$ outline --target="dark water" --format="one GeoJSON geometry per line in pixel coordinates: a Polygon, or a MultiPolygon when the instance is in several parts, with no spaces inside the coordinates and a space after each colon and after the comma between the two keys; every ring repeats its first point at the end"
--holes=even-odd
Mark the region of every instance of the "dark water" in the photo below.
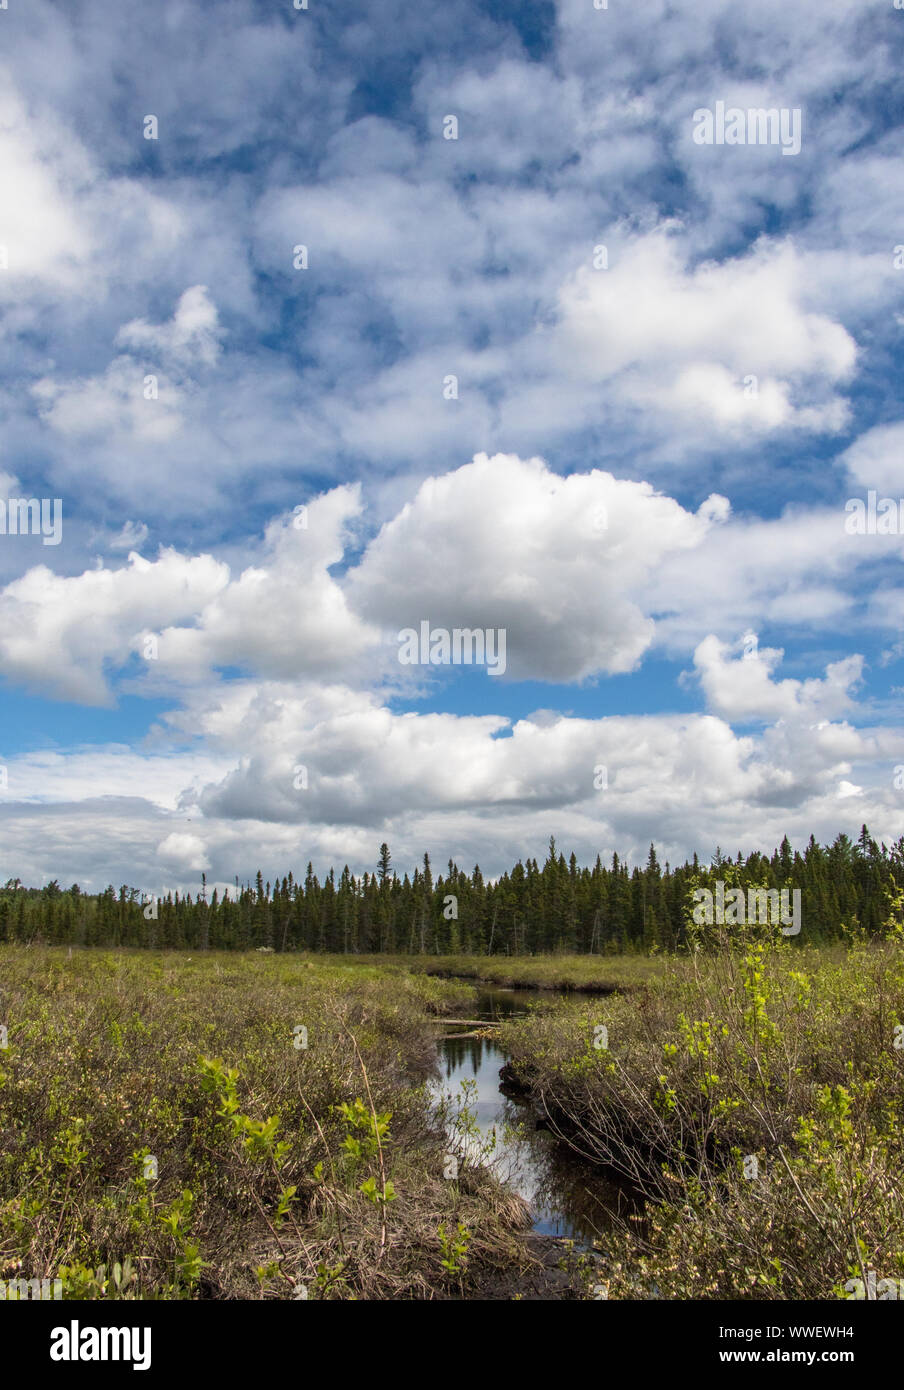
{"type": "MultiPolygon", "coordinates": [[[[535,1112],[526,1101],[502,1094],[499,1073],[506,1061],[505,1055],[490,1039],[450,1037],[438,1044],[441,1081],[435,1083],[436,1093],[465,1098],[481,1137],[473,1136],[465,1148],[475,1155],[479,1144],[490,1141],[495,1126],[496,1144],[481,1160],[492,1165],[497,1174],[530,1203],[534,1216],[534,1229],[539,1233],[572,1238],[584,1247],[605,1236],[615,1211],[627,1212],[625,1194],[545,1129],[537,1129],[535,1112]],[[476,1083],[466,1091],[462,1092],[462,1082],[476,1083]]],[[[558,997],[551,991],[487,989],[480,993],[475,1011],[467,1010],[468,1017],[492,1019],[524,1014],[529,1003],[558,997]]]]}

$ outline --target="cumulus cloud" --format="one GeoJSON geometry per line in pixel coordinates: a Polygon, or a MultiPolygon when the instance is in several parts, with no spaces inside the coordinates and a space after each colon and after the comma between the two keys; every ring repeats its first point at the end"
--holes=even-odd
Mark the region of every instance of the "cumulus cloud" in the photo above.
{"type": "Polygon", "coordinates": [[[378,640],[378,632],[355,612],[330,568],[342,560],[351,522],[361,511],[360,488],[344,486],[316,498],[307,508],[267,526],[261,563],[249,566],[225,585],[212,602],[199,613],[196,624],[165,626],[160,635],[160,660],[172,673],[204,675],[212,666],[234,666],[276,676],[308,676],[359,667],[378,640]]]}
{"type": "Polygon", "coordinates": [[[66,578],[41,565],[0,591],[0,647],[7,676],[50,691],[57,698],[107,704],[113,699],[107,671],[121,671],[136,654],[144,661],[146,682],[156,688],[208,677],[216,667],[243,667],[274,675],[313,674],[356,664],[378,634],[351,611],[342,591],[328,569],[342,558],[347,524],[361,509],[358,489],[346,486],[319,497],[307,508],[269,525],[264,542],[264,563],[249,566],[233,577],[228,566],[210,555],[187,557],[165,547],[152,562],[132,551],[124,568],[99,568],[66,578]]]}
{"type": "Polygon", "coordinates": [[[177,617],[190,618],[228,583],[228,569],[208,555],[187,559],[167,549],[153,563],[132,552],[127,567],[114,570],[101,567],[73,577],[58,576],[42,564],[11,583],[0,594],[0,651],[6,676],[64,699],[90,704],[112,703],[112,696],[105,675],[106,664],[125,665],[144,628],[161,626],[177,617]]]}
{"type": "Polygon", "coordinates": [[[862,676],[863,658],[858,653],[828,665],[824,678],[773,680],[773,674],[784,654],[780,649],[759,648],[754,639],[741,655],[733,657],[726,645],[710,634],[699,644],[694,653],[694,663],[709,707],[728,720],[831,719],[850,711],[854,704],[852,692],[862,676]]]}
{"type": "Polygon", "coordinates": [[[53,862],[53,874],[136,883],[147,890],[197,885],[202,868],[213,882],[230,883],[233,873],[300,871],[310,857],[321,874],[332,864],[371,869],[380,840],[389,838],[399,866],[416,862],[425,849],[496,874],[526,853],[542,855],[550,831],[584,858],[616,851],[640,858],[652,839],[671,860],[717,845],[771,850],[783,834],[831,838],[854,817],[887,839],[904,833],[904,807],[893,787],[893,766],[904,759],[904,731],[853,727],[845,721],[780,719],[757,735],[737,735],[725,719],[711,714],[619,716],[585,719],[552,714],[510,722],[503,717],[400,713],[345,687],[243,681],[213,695],[197,692],[184,711],[186,722],[208,747],[207,761],[174,751],[158,757],[157,783],[144,781],[123,751],[97,752],[94,778],[87,754],[67,772],[64,755],[47,768],[48,782],[41,791],[39,768],[29,771],[41,806],[7,796],[2,810],[7,851],[26,871],[53,862]],[[99,841],[114,810],[119,818],[114,835],[99,841]],[[134,779],[131,799],[122,786],[129,771],[134,779]],[[90,797],[94,786],[106,788],[106,797],[90,797]],[[174,794],[181,771],[185,788],[174,794]],[[840,823],[839,801],[848,803],[840,823]]]}
{"type": "Polygon", "coordinates": [[[654,623],[633,598],[653,570],[672,552],[699,548],[716,519],[727,515],[727,501],[713,499],[694,515],[648,485],[622,481],[598,470],[563,478],[551,471],[543,460],[481,454],[467,466],[423,483],[414,499],[383,527],[348,580],[349,596],[360,611],[386,627],[417,628],[422,619],[445,628],[505,628],[508,678],[564,682],[633,669],[652,640],[654,623]]]}
{"type": "Polygon", "coordinates": [[[837,432],[846,421],[848,411],[840,397],[825,394],[825,385],[844,381],[853,369],[857,347],[842,325],[808,309],[801,301],[799,258],[792,244],[761,240],[746,256],[689,268],[682,263],[676,240],[662,230],[628,243],[608,270],[583,266],[561,290],[554,344],[567,352],[571,371],[602,383],[615,376],[638,403],[693,418],[702,415],[718,426],[764,433],[784,425],[837,432]]]}
{"type": "MultiPolygon", "coordinates": [[[[106,37],[103,55],[80,42],[80,25],[39,3],[22,16],[4,114],[10,174],[22,185],[16,243],[35,258],[35,274],[0,274],[0,292],[16,296],[7,324],[13,430],[71,487],[73,508],[103,500],[166,527],[177,543],[197,529],[196,489],[221,502],[266,474],[276,510],[288,505],[299,468],[324,476],[441,472],[478,450],[586,458],[590,442],[642,475],[728,438],[747,455],[769,434],[837,433],[848,417],[847,387],[862,360],[853,337],[875,344],[890,339],[877,246],[863,244],[861,174],[867,174],[879,225],[895,226],[897,202],[885,175],[894,155],[860,91],[890,70],[880,33],[851,6],[825,6],[820,26],[806,26],[779,4],[740,18],[720,0],[699,8],[685,0],[650,20],[657,43],[644,43],[640,17],[563,4],[541,38],[526,15],[494,19],[457,0],[429,25],[401,9],[385,32],[365,21],[327,36],[296,12],[271,13],[239,0],[215,36],[203,18],[177,8],[162,27],[146,15],[126,25],[105,0],[85,0],[82,22],[106,37]],[[731,100],[815,106],[799,162],[756,149],[699,150],[689,138],[693,106],[713,100],[712,83],[731,100]],[[391,28],[412,56],[410,82],[383,111],[358,86],[361,64],[379,63],[391,28]],[[161,396],[150,413],[139,393],[147,356],[160,356],[161,396]],[[115,60],[123,101],[113,110],[103,74],[115,60]],[[151,104],[162,138],[144,142],[140,116],[151,104]],[[610,271],[590,270],[593,246],[609,243],[610,271]],[[462,386],[454,405],[442,399],[442,381],[453,372],[462,386]],[[307,243],[311,270],[293,271],[292,248],[307,243]],[[458,112],[459,140],[443,140],[443,118],[458,112]],[[843,70],[850,99],[839,116],[835,94],[843,70]],[[739,41],[732,61],[723,44],[727,20],[739,41]],[[239,153],[257,141],[253,170],[239,153]],[[57,294],[53,325],[46,314],[47,293],[57,294]],[[807,57],[790,66],[775,48],[807,57]]],[[[773,460],[760,454],[750,464],[768,477],[773,460]]]]}
{"type": "MultiPolygon", "coordinates": [[[[866,612],[851,590],[859,569],[896,552],[896,536],[847,537],[842,509],[789,510],[774,522],[732,516],[728,499],[713,493],[692,512],[652,487],[596,469],[561,477],[539,458],[482,454],[461,468],[429,479],[367,540],[361,488],[337,487],[268,525],[252,562],[239,569],[208,554],[186,557],[170,546],[148,561],[132,551],[125,569],[103,567],[66,577],[39,566],[0,593],[5,626],[0,639],[8,674],[74,699],[108,699],[117,673],[141,655],[144,685],[159,690],[207,680],[219,669],[237,669],[267,678],[312,677],[391,687],[411,694],[441,669],[399,664],[400,633],[428,621],[433,629],[505,631],[505,681],[541,680],[563,685],[632,671],[654,645],[680,654],[696,648],[705,688],[722,689],[722,647],[750,626],[868,622],[877,627],[895,627],[899,607],[892,588],[873,594],[866,612]],[[362,550],[344,576],[350,544],[362,550]]],[[[768,651],[743,672],[742,689],[767,679],[773,658],[768,651]]],[[[147,527],[126,523],[110,549],[146,540],[147,527]]]]}

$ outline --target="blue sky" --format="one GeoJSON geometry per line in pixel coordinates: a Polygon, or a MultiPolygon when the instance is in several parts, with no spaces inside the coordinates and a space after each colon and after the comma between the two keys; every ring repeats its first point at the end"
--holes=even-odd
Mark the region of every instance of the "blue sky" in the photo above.
{"type": "Polygon", "coordinates": [[[384,838],[402,869],[428,852],[494,873],[556,840],[584,860],[659,846],[662,858],[857,833],[864,820],[887,843],[903,835],[904,535],[846,532],[848,499],[904,496],[901,335],[904,324],[904,204],[898,90],[904,14],[889,0],[829,0],[819,8],[768,0],[751,10],[720,0],[427,4],[261,3],[114,5],[111,0],[13,1],[0,15],[0,498],[62,499],[62,542],[0,533],[0,875],[158,890],[314,866],[372,868],[384,838]],[[506,668],[401,665],[398,633],[426,619],[436,628],[506,632],[506,668]],[[694,141],[695,114],[717,106],[801,114],[798,153],[768,138],[707,146],[694,141]]]}

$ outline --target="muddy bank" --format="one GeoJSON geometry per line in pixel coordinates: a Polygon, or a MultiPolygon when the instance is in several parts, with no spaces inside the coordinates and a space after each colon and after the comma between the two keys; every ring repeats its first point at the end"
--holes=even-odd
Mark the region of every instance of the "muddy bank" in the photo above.
{"type": "Polygon", "coordinates": [[[563,1238],[529,1233],[524,1238],[525,1249],[532,1258],[532,1265],[524,1270],[514,1269],[489,1273],[478,1285],[476,1293],[471,1295],[469,1301],[475,1299],[486,1301],[546,1301],[579,1300],[587,1297],[584,1280],[578,1262],[579,1256],[572,1241],[563,1238]]]}

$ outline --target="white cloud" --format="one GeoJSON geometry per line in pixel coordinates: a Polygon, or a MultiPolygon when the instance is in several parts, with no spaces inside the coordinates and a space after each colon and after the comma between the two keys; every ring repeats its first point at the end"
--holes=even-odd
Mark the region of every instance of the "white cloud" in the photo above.
{"type": "Polygon", "coordinates": [[[228,569],[208,555],[185,559],[171,550],[163,550],[156,561],[149,562],[132,552],[127,567],[114,570],[102,567],[73,577],[58,576],[41,564],[0,592],[0,651],[6,676],[47,691],[57,698],[92,704],[112,703],[104,669],[108,663],[121,668],[137,648],[140,632],[157,628],[179,617],[190,618],[228,584],[228,569]]]}
{"type": "Polygon", "coordinates": [[[125,745],[94,744],[85,746],[17,754],[5,759],[9,784],[3,800],[35,806],[61,803],[73,805],[104,799],[138,797],[158,811],[173,813],[178,812],[184,799],[196,800],[198,790],[214,778],[223,777],[230,771],[232,759],[209,751],[180,752],[176,756],[170,749],[132,748],[125,745]]]}
{"type": "Polygon", "coordinates": [[[171,832],[156,848],[157,857],[163,867],[184,874],[192,871],[199,872],[210,867],[209,860],[206,853],[204,843],[197,835],[185,833],[171,832]]]}
{"type": "Polygon", "coordinates": [[[135,352],[167,360],[174,359],[192,364],[197,361],[211,367],[220,354],[222,333],[216,307],[210,300],[206,285],[197,285],[186,290],[181,297],[170,322],[155,325],[141,319],[135,320],[123,326],[117,336],[117,344],[135,352]]]}
{"type": "Polygon", "coordinates": [[[379,635],[352,612],[329,567],[342,559],[346,529],[361,507],[358,488],[338,488],[312,501],[306,512],[271,524],[265,536],[263,564],[250,565],[233,578],[227,565],[206,554],[187,558],[167,547],[151,562],[132,552],[124,569],[98,568],[67,578],[40,565],[0,591],[0,651],[7,676],[51,691],[56,697],[103,704],[112,699],[106,672],[123,669],[135,655],[143,658],[143,684],[149,691],[209,677],[213,667],[236,666],[274,675],[315,674],[357,665],[379,635]]]}
{"type": "Polygon", "coordinates": [[[0,71],[0,184],[5,190],[1,237],[8,254],[9,271],[0,278],[0,294],[5,287],[14,297],[27,293],[33,280],[58,290],[76,290],[95,246],[91,220],[80,198],[91,184],[92,170],[84,150],[64,124],[45,115],[35,121],[13,85],[8,67],[0,71]]]}
{"type": "Polygon", "coordinates": [[[220,350],[221,331],[215,306],[210,302],[205,285],[186,289],[175,309],[172,319],[156,326],[139,319],[126,324],[117,334],[116,343],[129,351],[115,358],[100,377],[59,382],[50,377],[39,380],[31,387],[45,421],[60,434],[76,438],[95,437],[123,448],[130,443],[157,445],[170,441],[183,426],[182,408],[193,387],[193,372],[216,363],[220,350]]]}
{"type": "Polygon", "coordinates": [[[682,656],[710,632],[730,642],[747,628],[782,627],[794,641],[815,630],[828,631],[845,640],[853,640],[865,627],[897,631],[898,611],[889,591],[874,591],[870,585],[877,565],[896,562],[901,539],[893,535],[846,535],[843,501],[832,507],[788,506],[781,515],[770,519],[738,514],[725,526],[713,529],[698,550],[667,556],[652,575],[641,597],[646,610],[656,614],[656,644],[682,656]]]}
{"type": "Polygon", "coordinates": [[[184,395],[178,385],[163,373],[148,373],[130,357],[117,357],[108,367],[101,377],[61,382],[46,378],[36,382],[32,389],[43,418],[58,434],[75,439],[98,438],[121,448],[135,442],[151,445],[165,445],[180,429],[184,420],[180,409],[184,395]],[[145,394],[156,389],[156,395],[145,394]]]}
{"type": "Polygon", "coordinates": [[[130,550],[139,548],[146,540],[149,534],[147,525],[142,522],[135,522],[127,520],[118,534],[109,541],[109,548],[115,550],[130,550]]]}
{"type": "Polygon", "coordinates": [[[348,580],[348,596],[363,614],[387,628],[417,627],[422,619],[446,628],[505,628],[508,678],[569,682],[601,673],[631,671],[651,642],[655,625],[633,597],[668,555],[700,547],[715,520],[727,514],[724,499],[712,500],[695,515],[645,484],[621,481],[599,470],[560,478],[540,459],[480,455],[469,465],[423,483],[413,501],[383,527],[348,580]]]}
{"type": "MultiPolygon", "coordinates": [[[[904,730],[858,729],[823,718],[782,720],[755,736],[739,737],[723,718],[705,714],[523,719],[391,712],[376,699],[342,687],[249,681],[188,699],[184,717],[207,754],[156,754],[147,781],[127,750],[61,753],[44,763],[21,769],[39,806],[23,804],[16,793],[20,770],[14,767],[2,810],[8,861],[31,880],[45,868],[58,877],[130,882],[154,892],[165,886],[196,887],[201,868],[217,883],[252,876],[256,869],[300,874],[309,857],[320,872],[347,862],[358,872],[373,865],[378,843],[388,837],[399,868],[416,862],[426,848],[440,864],[451,854],[466,867],[478,861],[487,873],[497,873],[528,852],[542,856],[549,833],[585,860],[617,850],[640,859],[652,838],[671,860],[725,846],[771,850],[782,836],[830,839],[843,827],[855,833],[863,819],[886,841],[904,833],[904,804],[893,788],[893,767],[904,760],[904,730]],[[608,768],[605,790],[595,786],[598,766],[608,768]],[[855,811],[840,817],[838,801],[850,801],[855,811]],[[298,785],[298,765],[307,768],[307,786],[298,785]]],[[[798,692],[798,708],[816,716],[825,706],[818,697],[808,705],[798,692]]]]}
{"type": "MultiPolygon", "coordinates": [[[[304,512],[274,520],[240,571],[206,554],[191,558],[166,548],[151,562],[131,553],[126,570],[100,568],[65,578],[39,566],[0,593],[0,644],[9,675],[76,699],[108,699],[109,681],[155,638],[157,658],[143,664],[138,688],[175,691],[229,667],[270,679],[319,677],[412,691],[412,682],[442,678],[443,668],[400,666],[398,633],[428,620],[434,628],[503,629],[507,638],[504,680],[538,679],[565,684],[633,670],[654,643],[682,657],[698,647],[698,662],[715,692],[742,679],[722,658],[720,646],[749,627],[857,624],[895,630],[901,608],[891,587],[864,605],[854,591],[859,568],[896,553],[897,536],[847,537],[843,509],[791,510],[773,522],[732,517],[728,500],[713,493],[693,513],[651,487],[596,469],[562,478],[539,459],[478,455],[470,464],[425,481],[364,546],[360,558],[344,577],[334,572],[365,523],[361,489],[344,485],[314,498],[304,512]]],[[[740,689],[752,695],[756,673],[765,692],[769,655],[744,671],[740,689]]],[[[145,525],[125,524],[112,549],[147,537],[145,525]]],[[[770,688],[767,715],[783,700],[770,688]]]]}
{"type": "Polygon", "coordinates": [[[891,495],[898,497],[904,494],[904,422],[897,421],[890,424],[875,426],[859,437],[842,455],[840,460],[847,468],[852,480],[860,485],[864,491],[874,489],[881,495],[891,495]]]}
{"type": "Polygon", "coordinates": [[[775,682],[772,676],[784,653],[777,649],[752,647],[745,654],[732,658],[726,645],[710,634],[699,644],[694,653],[694,661],[708,706],[720,715],[730,720],[766,720],[783,719],[828,720],[851,710],[854,704],[852,691],[862,677],[863,656],[853,654],[828,666],[824,679],[814,678],[803,681],[790,678],[775,682]]]}
{"type": "Polygon", "coordinates": [[[856,345],[843,327],[823,314],[812,312],[800,301],[800,259],[791,242],[776,244],[763,239],[744,257],[686,268],[676,238],[661,230],[626,243],[605,271],[582,266],[564,286],[559,297],[559,324],[553,335],[553,349],[566,352],[571,372],[601,383],[618,376],[621,390],[640,404],[729,428],[764,433],[785,425],[837,432],[848,416],[844,401],[825,392],[826,385],[846,381],[855,365],[856,345]]]}

